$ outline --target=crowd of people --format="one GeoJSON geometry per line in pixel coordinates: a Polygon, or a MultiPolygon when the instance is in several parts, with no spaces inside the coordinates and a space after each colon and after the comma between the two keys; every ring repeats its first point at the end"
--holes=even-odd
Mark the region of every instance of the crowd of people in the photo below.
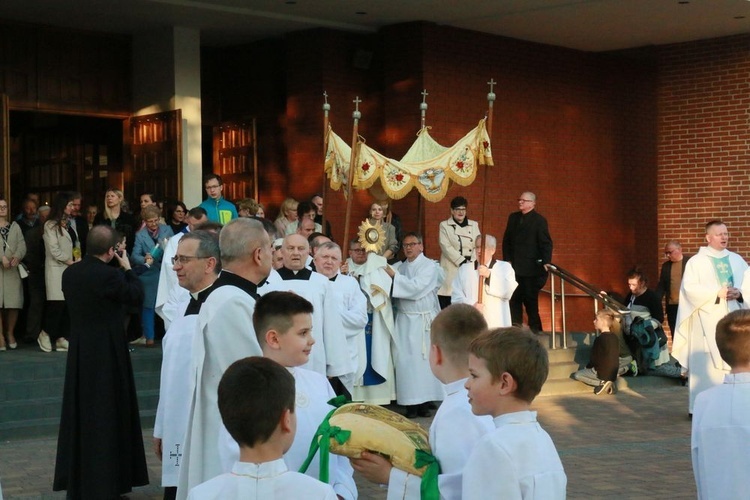
{"type": "MultiPolygon", "coordinates": [[[[497,490],[537,488],[550,498],[564,498],[565,475],[553,444],[528,408],[547,376],[546,353],[532,332],[511,326],[511,305],[515,293],[514,262],[495,261],[496,238],[479,234],[477,223],[466,218],[466,198],[452,199],[451,220],[454,224],[441,239],[444,265],[425,256],[422,235],[405,230],[385,199],[374,202],[362,221],[381,236],[351,240],[347,259],[322,220],[323,198],[317,194],[308,201],[285,200],[276,222],[265,219],[265,208],[254,200],[239,200],[236,205],[223,198],[221,177],[212,174],[204,179],[207,199],[190,210],[177,201],[162,210],[154,193],[142,194],[138,214],[131,213],[120,191],[107,190],[102,212],[91,210],[90,220],[80,219],[80,196],[61,192],[54,200],[42,234],[46,294],[44,324],[35,337],[44,350],[69,349],[54,487],[78,498],[111,498],[147,482],[144,451],[136,442],[141,431],[128,348],[158,345],[155,318],[164,323],[160,397],[154,431],[154,451],[162,461],[162,484],[167,498],[225,498],[225,480],[247,469],[256,456],[268,457],[269,467],[252,473],[269,480],[301,466],[318,425],[332,408],[329,401],[333,396],[379,405],[396,402],[407,417],[428,416],[445,397],[455,401],[438,409],[441,449],[435,456],[445,461],[445,489],[465,498],[479,498],[483,492],[461,488],[461,468],[474,457],[469,449],[443,437],[453,424],[477,420],[475,442],[478,451],[486,433],[488,442],[476,462],[477,468],[486,457],[517,453],[526,438],[544,450],[544,461],[524,463],[513,487],[504,479],[497,490]],[[269,383],[257,384],[258,395],[227,396],[241,381],[226,381],[235,365],[249,365],[261,357],[291,373],[292,393],[269,383]],[[498,364],[491,359],[505,337],[517,337],[518,349],[534,348],[532,373],[516,374],[516,359],[498,364]],[[491,436],[512,424],[529,429],[510,449],[491,436]],[[277,397],[287,402],[247,424],[246,418],[260,400],[264,406],[277,397]],[[492,386],[514,378],[517,388],[503,393],[510,399],[493,404],[492,386]],[[140,317],[141,335],[127,344],[128,317],[140,317]],[[438,297],[448,274],[452,281],[443,313],[438,297]],[[474,337],[488,337],[472,354],[476,359],[472,373],[469,354],[474,337]],[[449,339],[464,324],[471,324],[458,346],[449,339]],[[258,432],[249,428],[268,420],[258,432]]],[[[368,469],[382,465],[366,453],[360,462],[332,456],[327,462],[332,490],[338,498],[357,498],[352,467],[368,469]]],[[[307,475],[317,478],[323,464],[318,457],[307,467],[307,475]]],[[[15,247],[6,257],[12,267],[25,256],[15,247]]],[[[551,256],[551,240],[548,234],[549,253],[539,255],[538,276],[551,256]]],[[[330,498],[330,489],[308,485],[308,490],[330,498]]],[[[513,247],[522,237],[510,235],[504,243],[513,247]]]]}
{"type": "MultiPolygon", "coordinates": [[[[102,212],[92,203],[83,217],[79,193],[58,193],[49,207],[40,207],[28,196],[16,221],[9,218],[7,201],[0,199],[0,233],[3,237],[3,349],[17,347],[14,328],[26,286],[29,302],[25,334],[44,351],[69,351],[53,488],[76,498],[115,498],[148,481],[127,331],[138,316],[141,334],[129,343],[149,347],[159,344],[155,324],[162,320],[165,328],[159,402],[154,430],[153,450],[161,461],[165,498],[237,498],[252,494],[354,499],[358,497],[352,471],[387,487],[394,498],[419,498],[421,481],[380,455],[366,452],[357,459],[308,457],[310,444],[337,397],[375,405],[397,403],[407,418],[429,415],[440,404],[429,434],[433,455],[442,469],[437,478],[441,498],[565,498],[566,477],[554,444],[529,408],[548,376],[548,356],[538,339],[542,331],[537,298],[551,262],[552,242],[546,220],[536,210],[536,194],[522,192],[502,238],[503,261],[494,258],[499,242],[467,217],[468,200],[460,196],[451,200],[451,217],[439,225],[440,262],[426,257],[422,235],[405,230],[385,199],[373,202],[362,224],[371,230],[349,242],[347,258],[322,219],[324,198],[317,194],[308,201],[285,200],[276,222],[265,219],[265,207],[250,198],[233,203],[223,198],[222,178],[212,174],[204,179],[207,200],[190,210],[178,201],[161,208],[155,193],[142,193],[138,214],[131,213],[120,190],[107,190],[102,212]],[[316,481],[328,476],[328,486],[316,481]]],[[[684,263],[678,241],[667,244],[669,262],[656,293],[648,289],[645,276],[636,269],[628,275],[631,335],[642,327],[653,340],[650,347],[624,345],[613,311],[599,311],[593,324],[601,334],[593,344],[591,364],[575,377],[595,387],[595,394],[616,393],[616,376],[637,366],[669,376],[691,376],[690,412],[696,411],[693,448],[699,488],[714,488],[711,433],[723,425],[721,440],[731,441],[725,423],[740,418],[739,412],[713,412],[709,396],[694,397],[732,367],[731,383],[741,392],[750,341],[739,342],[721,331],[750,331],[747,315],[732,321],[724,309],[744,309],[742,278],[748,265],[728,250],[726,225],[716,220],[707,225],[707,247],[684,263]],[[658,333],[663,319],[662,296],[675,317],[674,350],[680,364],[664,362],[666,336],[658,333]],[[708,291],[708,282],[719,282],[718,290],[708,291]]],[[[729,388],[715,400],[734,397],[729,388]]]]}

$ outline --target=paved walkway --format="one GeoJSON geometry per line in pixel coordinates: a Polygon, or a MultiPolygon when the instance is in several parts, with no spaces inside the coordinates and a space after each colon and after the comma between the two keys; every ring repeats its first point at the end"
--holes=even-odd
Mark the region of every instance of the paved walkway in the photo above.
{"type": "MultiPolygon", "coordinates": [[[[542,424],[552,436],[562,459],[568,478],[568,499],[610,498],[627,499],[650,499],[657,498],[684,499],[696,497],[690,458],[690,422],[687,417],[687,388],[675,387],[648,387],[622,391],[615,396],[596,396],[589,394],[541,397],[533,405],[542,424]]],[[[6,499],[24,498],[45,499],[65,498],[64,492],[53,493],[51,489],[56,443],[55,438],[0,442],[0,479],[6,499]]],[[[385,490],[358,479],[361,500],[385,500],[385,490]]],[[[156,486],[138,488],[130,495],[131,499],[161,499],[161,489],[156,486]]],[[[147,453],[152,482],[158,483],[161,467],[152,453],[147,453]]],[[[147,450],[151,450],[149,429],[144,432],[147,450]]],[[[420,424],[429,425],[430,419],[420,419],[420,424]]]]}

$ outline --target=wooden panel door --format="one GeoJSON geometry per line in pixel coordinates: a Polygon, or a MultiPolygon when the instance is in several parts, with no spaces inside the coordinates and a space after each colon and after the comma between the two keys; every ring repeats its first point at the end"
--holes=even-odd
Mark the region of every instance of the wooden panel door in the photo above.
{"type": "MultiPolygon", "coordinates": [[[[125,135],[125,143],[128,150],[125,172],[125,191],[126,199],[136,202],[142,193],[152,193],[165,200],[182,200],[182,127],[181,110],[139,116],[130,118],[125,135]]],[[[138,206],[131,206],[132,210],[137,210],[138,206]]]]}
{"type": "Polygon", "coordinates": [[[234,201],[250,197],[258,201],[257,161],[255,118],[250,121],[238,122],[225,122],[213,128],[213,172],[221,176],[224,186],[223,195],[227,200],[234,201]]]}

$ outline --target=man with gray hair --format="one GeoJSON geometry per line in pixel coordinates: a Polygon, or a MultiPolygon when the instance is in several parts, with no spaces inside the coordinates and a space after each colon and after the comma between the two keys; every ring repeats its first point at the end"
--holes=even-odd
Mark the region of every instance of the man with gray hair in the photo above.
{"type": "Polygon", "coordinates": [[[187,423],[191,400],[190,379],[184,375],[190,372],[194,338],[198,329],[198,315],[212,285],[216,280],[221,268],[218,232],[195,230],[181,236],[175,253],[170,260],[180,286],[187,294],[175,308],[176,313],[162,341],[163,351],[159,400],[154,427],[154,451],[162,464],[162,485],[165,489],[165,497],[174,498],[176,494],[187,423]]]}
{"type": "Polygon", "coordinates": [[[364,375],[366,361],[365,328],[368,322],[367,309],[367,299],[360,289],[359,283],[353,277],[340,273],[342,262],[342,254],[340,246],[330,240],[319,245],[314,257],[315,268],[317,272],[328,278],[340,313],[342,325],[346,338],[351,366],[351,372],[339,377],[341,381],[351,395],[353,391],[354,383],[364,375]]]}
{"type": "Polygon", "coordinates": [[[495,236],[487,235],[484,247],[482,235],[476,238],[475,249],[477,260],[460,266],[452,287],[451,304],[464,303],[472,306],[482,313],[488,324],[488,328],[508,327],[512,325],[509,301],[517,285],[513,268],[509,263],[494,259],[497,244],[495,236]],[[479,301],[479,280],[483,280],[483,298],[479,301]]]}
{"type": "Polygon", "coordinates": [[[221,376],[232,362],[250,356],[263,356],[252,325],[252,320],[258,287],[267,277],[271,269],[271,241],[261,222],[251,218],[237,218],[228,223],[221,231],[219,240],[222,268],[221,274],[210,288],[199,313],[197,334],[193,343],[192,361],[190,371],[187,375],[191,385],[191,400],[183,460],[179,477],[178,498],[185,499],[190,489],[205,481],[225,472],[222,467],[222,456],[232,451],[220,449],[219,440],[223,426],[217,403],[217,389],[221,376]]]}

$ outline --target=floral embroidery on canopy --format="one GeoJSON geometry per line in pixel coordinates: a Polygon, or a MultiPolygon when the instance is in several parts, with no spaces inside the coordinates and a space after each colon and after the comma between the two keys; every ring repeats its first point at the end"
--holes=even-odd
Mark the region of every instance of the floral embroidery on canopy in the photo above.
{"type": "MultiPolygon", "coordinates": [[[[400,199],[406,196],[412,188],[416,188],[424,198],[434,203],[445,197],[451,180],[462,186],[470,185],[475,179],[478,167],[482,165],[493,166],[489,137],[486,128],[486,119],[481,119],[477,126],[451,147],[443,147],[430,136],[427,127],[419,131],[417,139],[403,158],[398,160],[388,158],[366,145],[364,139],[360,137],[357,144],[359,151],[353,182],[353,187],[358,190],[367,189],[379,180],[383,189],[391,199],[400,199]]],[[[337,191],[342,185],[346,187],[352,148],[329,127],[327,141],[328,146],[325,159],[325,170],[330,179],[330,186],[337,191]]]]}

